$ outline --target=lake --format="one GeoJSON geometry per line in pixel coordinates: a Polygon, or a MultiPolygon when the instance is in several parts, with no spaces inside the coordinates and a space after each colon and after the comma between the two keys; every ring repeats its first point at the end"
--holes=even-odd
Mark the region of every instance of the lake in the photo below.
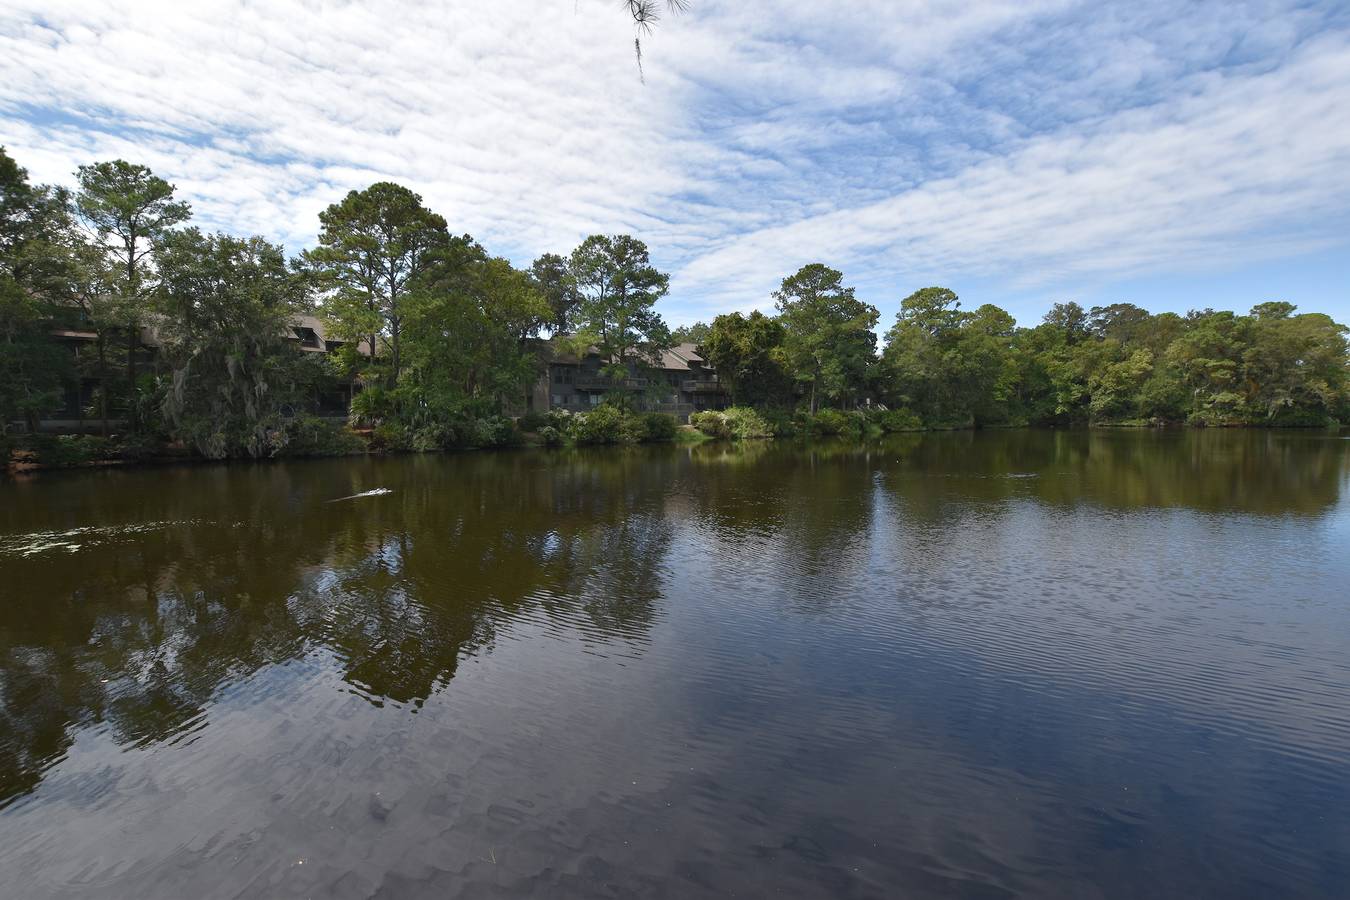
{"type": "Polygon", "coordinates": [[[1324,433],[1099,430],[907,434],[868,444],[771,444],[479,453],[54,473],[0,484],[0,883],[6,896],[130,898],[599,897],[1336,897],[1350,888],[1350,439],[1324,433]]]}

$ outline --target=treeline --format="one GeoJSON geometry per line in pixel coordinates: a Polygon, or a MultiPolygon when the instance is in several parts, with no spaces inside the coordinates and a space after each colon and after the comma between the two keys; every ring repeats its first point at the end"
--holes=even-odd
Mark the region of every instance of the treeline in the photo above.
{"type": "Polygon", "coordinates": [[[87,385],[77,417],[117,440],[118,452],[179,442],[210,458],[347,452],[364,445],[348,430],[306,414],[335,394],[350,397],[352,420],[378,448],[419,449],[503,444],[520,438],[508,413],[518,412],[541,363],[532,339],[549,333],[601,351],[617,387],[638,360],[654,359],[671,337],[654,304],[666,293],[668,277],[651,266],[645,244],[629,236],[590,236],[567,257],[546,253],[524,271],[489,253],[469,235],[452,236],[445,221],[405,187],[383,182],[350,194],[321,213],[317,246],[292,259],[267,239],[205,232],[190,224],[191,210],[171,185],[144,167],[119,160],[79,167],[76,190],[32,184],[23,169],[0,147],[0,427],[23,422],[29,432],[66,405],[72,384],[87,385]],[[305,313],[322,317],[327,353],[304,353],[291,329],[305,313]]]}
{"type": "MultiPolygon", "coordinates": [[[[964,311],[954,291],[939,287],[924,288],[905,298],[880,354],[875,353],[876,309],[857,300],[837,271],[815,263],[784,280],[776,296],[778,315],[732,313],[690,329],[738,406],[749,406],[781,424],[784,409],[870,409],[869,420],[895,428],[945,428],[1026,425],[1190,423],[1200,425],[1322,426],[1350,420],[1350,367],[1345,328],[1324,314],[1300,313],[1287,302],[1263,302],[1246,315],[1211,310],[1153,314],[1127,302],[1085,310],[1076,303],[1058,303],[1035,328],[1018,327],[1010,314],[992,304],[964,311]]],[[[837,427],[838,417],[826,417],[826,428],[837,427]]]]}
{"type": "Polygon", "coordinates": [[[535,338],[566,336],[567,349],[597,351],[612,386],[605,428],[568,420],[565,435],[666,435],[670,429],[636,417],[661,380],[643,377],[664,349],[684,339],[697,343],[738,406],[757,412],[732,430],[784,432],[792,419],[822,432],[837,428],[843,410],[890,428],[1189,421],[1200,424],[1318,425],[1349,418],[1346,330],[1323,314],[1298,314],[1290,303],[1263,303],[1246,315],[1211,311],[1154,315],[1128,303],[1090,309],[1058,303],[1040,326],[1025,329],[994,305],[963,311],[954,292],[929,287],[907,297],[878,354],[878,310],[857,298],[839,271],[814,263],[785,278],[774,295],[775,314],[733,314],[672,333],[656,310],[670,279],[651,264],[646,244],[628,235],[591,235],[568,255],[544,254],[525,270],[491,254],[469,235],[458,235],[411,190],[385,181],[351,193],[319,214],[318,245],[292,258],[267,239],[206,232],[191,224],[191,207],[147,168],[119,160],[79,167],[74,190],[30,183],[25,171],[0,148],[0,424],[7,435],[15,421],[36,433],[39,422],[68,407],[72,385],[83,385],[76,414],[125,450],[177,443],[211,458],[345,452],[365,446],[351,431],[310,414],[336,395],[375,446],[415,449],[503,444],[521,438],[514,420],[542,366],[535,338]],[[303,352],[291,327],[305,314],[321,316],[329,353],[303,352]]]}

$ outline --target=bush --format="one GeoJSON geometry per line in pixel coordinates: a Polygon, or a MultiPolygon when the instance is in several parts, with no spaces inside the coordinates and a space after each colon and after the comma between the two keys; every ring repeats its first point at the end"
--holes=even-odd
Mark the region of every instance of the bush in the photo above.
{"type": "Polygon", "coordinates": [[[832,409],[822,409],[813,415],[807,414],[806,419],[807,430],[813,434],[825,436],[832,436],[844,434],[852,430],[856,427],[849,415],[841,411],[832,409]]]}
{"type": "Polygon", "coordinates": [[[729,438],[732,434],[726,418],[721,412],[709,410],[695,413],[690,416],[689,423],[703,433],[715,438],[729,438]]]}
{"type": "Polygon", "coordinates": [[[643,435],[638,439],[647,442],[662,442],[674,440],[678,432],[679,426],[674,416],[668,414],[656,412],[649,412],[636,417],[641,423],[643,435]]]}
{"type": "Polygon", "coordinates": [[[472,423],[469,439],[469,446],[476,447],[497,447],[514,445],[519,442],[519,435],[514,424],[510,419],[500,416],[489,416],[478,419],[472,423]]]}
{"type": "Polygon", "coordinates": [[[412,448],[412,437],[404,427],[395,423],[382,423],[374,428],[371,433],[370,442],[372,447],[379,450],[406,450],[412,448]]]}
{"type": "Polygon", "coordinates": [[[645,423],[639,415],[628,414],[623,416],[620,427],[620,442],[629,444],[645,442],[647,438],[647,432],[645,423]]]}
{"type": "Polygon", "coordinates": [[[550,426],[552,423],[550,416],[544,412],[533,411],[521,416],[517,421],[517,425],[522,432],[538,432],[541,428],[550,426]]]}
{"type": "Polygon", "coordinates": [[[773,427],[755,409],[748,407],[732,407],[722,413],[727,428],[732,438],[739,440],[746,440],[763,439],[773,437],[773,427]]]}
{"type": "Polygon", "coordinates": [[[28,448],[34,452],[37,462],[42,466],[55,468],[77,466],[115,457],[115,448],[106,437],[88,435],[34,435],[27,439],[28,448]]]}
{"type": "Polygon", "coordinates": [[[563,434],[557,429],[550,425],[544,425],[538,429],[537,434],[544,446],[553,447],[559,446],[564,442],[563,434]]]}
{"type": "Polygon", "coordinates": [[[623,437],[623,413],[616,407],[608,405],[601,405],[586,413],[581,413],[571,417],[571,437],[579,444],[603,444],[618,443],[623,437]]]}
{"type": "Polygon", "coordinates": [[[383,387],[372,385],[364,388],[351,399],[349,416],[353,425],[367,424],[376,426],[394,416],[396,403],[392,394],[383,387]]]}
{"type": "Polygon", "coordinates": [[[884,410],[878,409],[870,411],[868,415],[868,420],[882,431],[888,433],[922,430],[923,424],[919,417],[910,410],[904,408],[895,410],[884,410]]]}
{"type": "Polygon", "coordinates": [[[357,454],[365,451],[367,445],[359,436],[346,427],[312,415],[302,415],[285,424],[285,442],[278,455],[287,456],[331,456],[357,454]]]}
{"type": "Polygon", "coordinates": [[[409,449],[415,452],[432,452],[452,448],[458,444],[458,435],[454,428],[444,423],[431,423],[417,428],[410,433],[407,444],[409,449]]]}

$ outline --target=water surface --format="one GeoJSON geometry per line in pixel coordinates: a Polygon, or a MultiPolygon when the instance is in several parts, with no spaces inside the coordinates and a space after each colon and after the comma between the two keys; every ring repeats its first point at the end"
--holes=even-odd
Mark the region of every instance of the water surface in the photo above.
{"type": "Polygon", "coordinates": [[[1017,432],[904,436],[866,446],[718,445],[563,452],[535,451],[91,472],[0,483],[0,885],[20,897],[1142,897],[1334,897],[1350,882],[1350,442],[1332,435],[1247,432],[1017,432]]]}

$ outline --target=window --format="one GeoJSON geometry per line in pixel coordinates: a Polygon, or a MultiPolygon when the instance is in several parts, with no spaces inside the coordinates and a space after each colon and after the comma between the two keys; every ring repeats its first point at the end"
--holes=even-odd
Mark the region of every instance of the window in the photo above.
{"type": "Polygon", "coordinates": [[[573,371],[571,367],[561,366],[553,367],[553,382],[556,384],[567,384],[569,385],[573,383],[573,371]]]}
{"type": "Polygon", "coordinates": [[[596,393],[589,394],[589,404],[593,407],[600,405],[603,399],[603,395],[596,393]]]}

